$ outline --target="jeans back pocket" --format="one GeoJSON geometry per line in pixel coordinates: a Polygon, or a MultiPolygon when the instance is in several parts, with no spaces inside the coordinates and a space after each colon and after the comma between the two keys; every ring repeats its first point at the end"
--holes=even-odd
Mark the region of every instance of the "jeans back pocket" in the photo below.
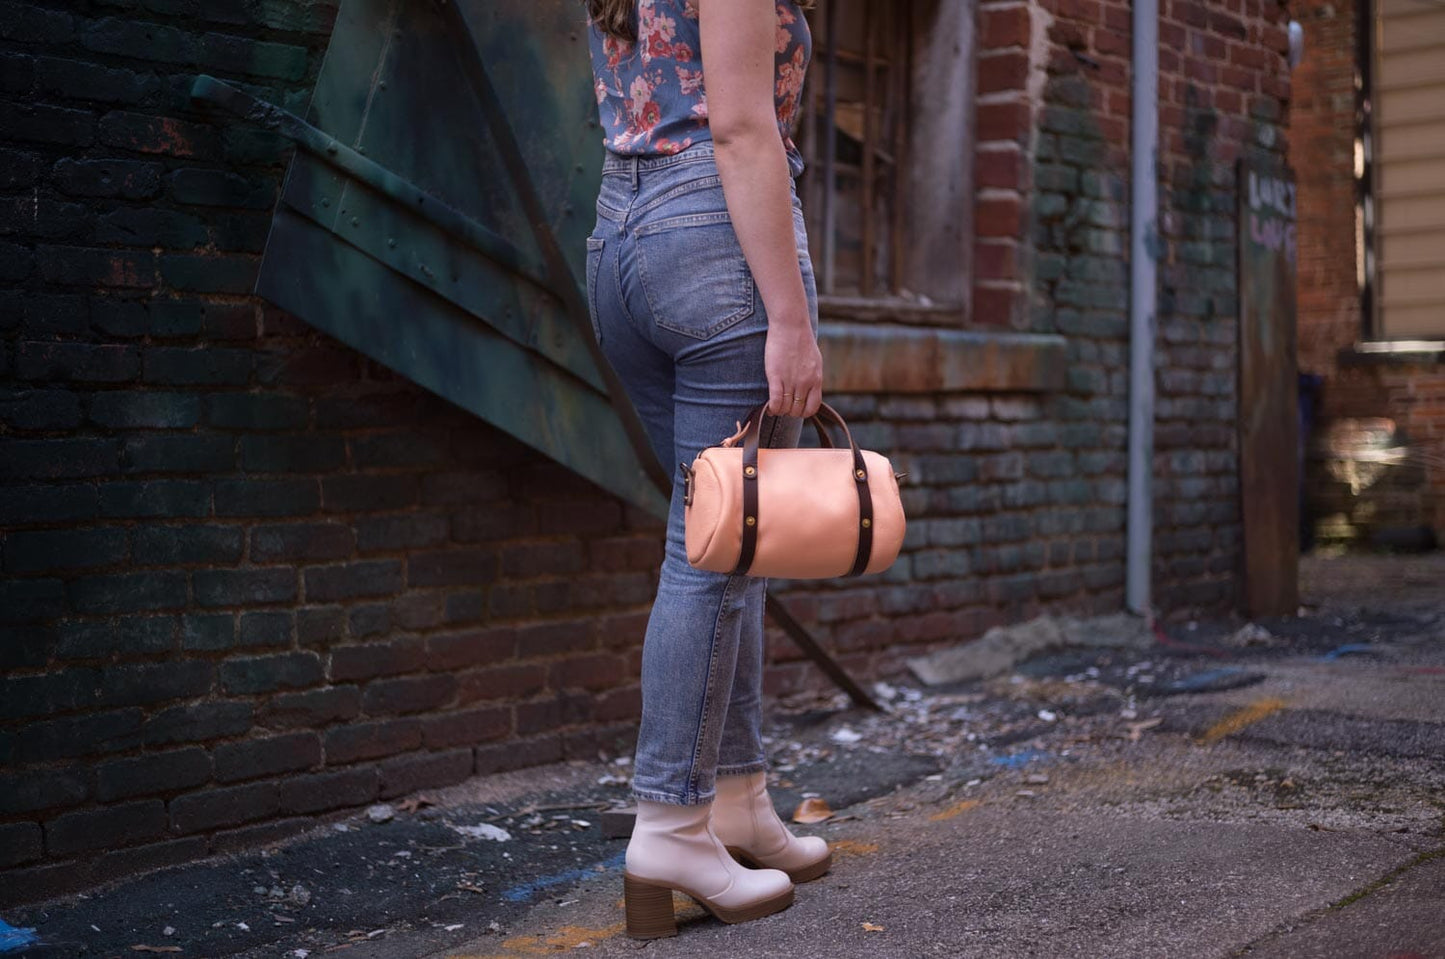
{"type": "Polygon", "coordinates": [[[697,339],[707,339],[752,315],[756,307],[754,282],[727,211],[680,215],[649,223],[635,231],[639,280],[657,327],[697,339]]]}

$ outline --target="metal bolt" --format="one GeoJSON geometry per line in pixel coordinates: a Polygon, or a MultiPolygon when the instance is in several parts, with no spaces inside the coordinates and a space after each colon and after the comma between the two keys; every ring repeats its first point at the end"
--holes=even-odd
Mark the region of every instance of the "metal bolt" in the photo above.
{"type": "Polygon", "coordinates": [[[864,518],[860,524],[865,528],[871,528],[871,519],[864,518]]]}
{"type": "Polygon", "coordinates": [[[745,522],[748,527],[752,527],[756,526],[757,521],[755,516],[747,516],[745,522]]]}

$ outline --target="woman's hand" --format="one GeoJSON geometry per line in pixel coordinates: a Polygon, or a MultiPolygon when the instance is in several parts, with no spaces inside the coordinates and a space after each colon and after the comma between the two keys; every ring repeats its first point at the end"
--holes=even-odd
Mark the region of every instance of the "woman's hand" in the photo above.
{"type": "Polygon", "coordinates": [[[770,317],[765,346],[765,367],[770,393],[767,411],[776,416],[810,417],[817,412],[822,400],[822,357],[810,324],[805,316],[799,321],[781,321],[770,317]]]}

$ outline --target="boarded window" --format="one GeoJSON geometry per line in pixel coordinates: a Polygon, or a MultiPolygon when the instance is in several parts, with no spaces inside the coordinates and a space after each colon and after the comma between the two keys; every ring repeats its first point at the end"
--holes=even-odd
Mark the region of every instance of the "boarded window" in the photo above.
{"type": "Polygon", "coordinates": [[[815,53],[808,77],[807,106],[797,138],[808,165],[800,186],[824,315],[958,323],[968,300],[971,239],[971,110],[973,83],[973,4],[938,0],[822,0],[810,14],[815,53]]]}
{"type": "Polygon", "coordinates": [[[1378,275],[1380,287],[1375,328],[1385,339],[1445,337],[1445,6],[1434,0],[1383,0],[1377,6],[1374,110],[1377,142],[1378,275]]]}

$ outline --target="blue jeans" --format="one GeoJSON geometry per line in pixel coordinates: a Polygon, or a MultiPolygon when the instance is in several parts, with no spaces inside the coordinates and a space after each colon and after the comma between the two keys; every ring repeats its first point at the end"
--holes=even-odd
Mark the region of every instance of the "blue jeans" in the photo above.
{"type": "MultiPolygon", "coordinates": [[[[639,413],[656,454],[670,471],[733,433],[750,410],[769,399],[763,359],[768,319],[728,215],[711,143],[702,143],[674,156],[636,158],[609,154],[604,164],[596,228],[588,240],[586,284],[595,334],[639,413]]],[[[711,802],[716,776],[746,774],[766,768],[761,733],[765,579],[699,571],[688,564],[685,551],[683,489],[675,483],[670,505],[665,556],[644,643],[642,670],[642,714],[633,779],[634,794],[641,800],[687,805],[711,802]]],[[[816,330],[816,297],[801,208],[794,195],[793,208],[800,263],[816,330]]],[[[765,419],[762,442],[770,446],[795,445],[802,422],[786,417],[765,419]]]]}

